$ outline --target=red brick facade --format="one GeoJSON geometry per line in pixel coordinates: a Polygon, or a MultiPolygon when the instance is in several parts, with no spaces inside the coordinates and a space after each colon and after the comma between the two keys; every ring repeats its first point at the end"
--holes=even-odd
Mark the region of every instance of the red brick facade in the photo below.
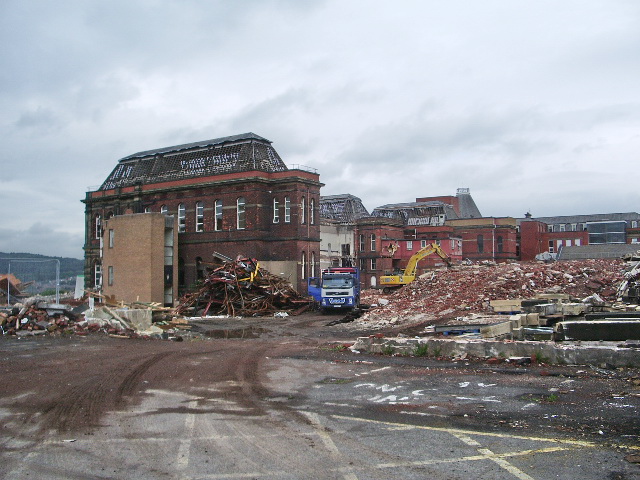
{"type": "Polygon", "coordinates": [[[302,170],[289,170],[280,172],[253,171],[115,189],[89,192],[85,200],[86,210],[85,274],[88,287],[95,282],[95,264],[100,261],[100,240],[96,230],[96,216],[103,218],[127,213],[160,212],[177,216],[180,227],[178,238],[179,280],[181,290],[191,285],[198,279],[200,262],[211,262],[214,251],[233,258],[239,255],[254,257],[263,262],[294,262],[297,266],[294,285],[301,291],[306,291],[306,278],[313,269],[312,260],[318,262],[320,237],[318,211],[321,185],[318,174],[302,170]],[[238,213],[239,203],[244,203],[244,215],[238,213]],[[197,202],[201,202],[202,208],[196,211],[197,202]],[[277,206],[278,215],[274,217],[274,206],[277,206]]]}

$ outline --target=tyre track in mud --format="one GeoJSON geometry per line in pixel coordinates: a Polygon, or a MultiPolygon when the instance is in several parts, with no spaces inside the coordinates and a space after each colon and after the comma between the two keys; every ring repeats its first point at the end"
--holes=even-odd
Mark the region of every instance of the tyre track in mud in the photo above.
{"type": "MultiPolygon", "coordinates": [[[[115,407],[116,409],[124,406],[127,397],[132,395],[140,382],[141,376],[156,364],[173,353],[163,352],[150,356],[122,378],[131,364],[131,359],[117,366],[110,373],[104,374],[98,373],[77,385],[62,390],[52,399],[35,420],[40,423],[39,428],[41,432],[54,430],[61,434],[75,430],[92,430],[100,426],[100,420],[103,414],[115,407]]],[[[35,416],[31,416],[27,421],[33,421],[35,416]]]]}

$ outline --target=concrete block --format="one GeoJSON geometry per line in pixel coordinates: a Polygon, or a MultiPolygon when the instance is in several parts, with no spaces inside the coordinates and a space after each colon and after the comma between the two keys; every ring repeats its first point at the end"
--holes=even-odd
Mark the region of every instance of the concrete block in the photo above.
{"type": "Polygon", "coordinates": [[[594,321],[569,321],[559,322],[555,328],[559,337],[565,340],[598,341],[613,341],[640,340],[640,321],[628,320],[596,320],[594,321]]]}
{"type": "Polygon", "coordinates": [[[548,303],[544,304],[539,304],[535,306],[535,311],[541,316],[545,316],[552,315],[557,313],[557,304],[553,303],[548,303]]]}
{"type": "Polygon", "coordinates": [[[490,305],[496,313],[501,313],[520,312],[522,307],[521,306],[521,299],[509,299],[507,300],[491,300],[490,305]]]}
{"type": "Polygon", "coordinates": [[[566,316],[576,316],[581,315],[585,313],[586,307],[583,303],[564,303],[559,306],[561,306],[561,313],[566,316]]]}
{"type": "Polygon", "coordinates": [[[526,314],[526,325],[529,326],[539,326],[540,324],[540,315],[537,313],[530,313],[526,314]]]}
{"type": "Polygon", "coordinates": [[[492,325],[487,326],[480,329],[481,336],[484,338],[495,338],[512,334],[512,321],[507,321],[492,325]]]}

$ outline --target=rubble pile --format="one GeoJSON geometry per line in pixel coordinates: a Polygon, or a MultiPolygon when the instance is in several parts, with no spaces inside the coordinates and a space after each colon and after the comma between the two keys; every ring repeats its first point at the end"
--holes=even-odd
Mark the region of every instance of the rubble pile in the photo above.
{"type": "Polygon", "coordinates": [[[243,258],[232,262],[227,262],[210,273],[204,280],[201,286],[195,293],[187,294],[179,300],[179,305],[176,309],[176,314],[186,314],[203,316],[212,315],[249,316],[261,316],[273,314],[280,311],[291,311],[296,314],[309,307],[309,299],[300,295],[288,281],[259,267],[258,262],[253,259],[243,258]]]}
{"type": "Polygon", "coordinates": [[[67,305],[51,304],[44,302],[32,301],[27,302],[23,305],[17,306],[7,313],[0,313],[0,326],[3,334],[16,335],[20,336],[27,335],[34,335],[48,333],[76,333],[77,330],[84,330],[78,323],[78,317],[67,305]]]}
{"type": "Polygon", "coordinates": [[[568,261],[552,263],[521,263],[501,264],[487,263],[458,266],[454,268],[427,273],[391,295],[370,294],[363,297],[362,302],[377,303],[377,299],[388,299],[389,303],[380,308],[373,309],[359,320],[364,323],[387,322],[391,319],[425,320],[448,319],[463,315],[491,313],[490,300],[517,298],[530,298],[542,293],[564,293],[580,299],[596,294],[606,300],[615,301],[617,287],[623,278],[624,262],[620,260],[599,259],[568,261]]]}

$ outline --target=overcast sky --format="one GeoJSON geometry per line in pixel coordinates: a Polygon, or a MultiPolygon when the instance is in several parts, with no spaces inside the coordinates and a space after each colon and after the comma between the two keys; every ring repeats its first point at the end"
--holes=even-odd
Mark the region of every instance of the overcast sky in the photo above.
{"type": "Polygon", "coordinates": [[[248,132],[270,139],[286,164],[304,164],[319,170],[324,195],[350,193],[361,198],[369,210],[384,204],[414,201],[417,196],[455,195],[457,187],[469,188],[483,216],[541,216],[640,211],[638,173],[640,150],[640,2],[636,0],[468,0],[464,1],[286,0],[203,1],[119,0],[99,1],[1,0],[0,9],[0,119],[2,172],[0,176],[0,250],[81,257],[84,238],[84,197],[88,186],[99,186],[121,158],[139,151],[248,132]]]}

